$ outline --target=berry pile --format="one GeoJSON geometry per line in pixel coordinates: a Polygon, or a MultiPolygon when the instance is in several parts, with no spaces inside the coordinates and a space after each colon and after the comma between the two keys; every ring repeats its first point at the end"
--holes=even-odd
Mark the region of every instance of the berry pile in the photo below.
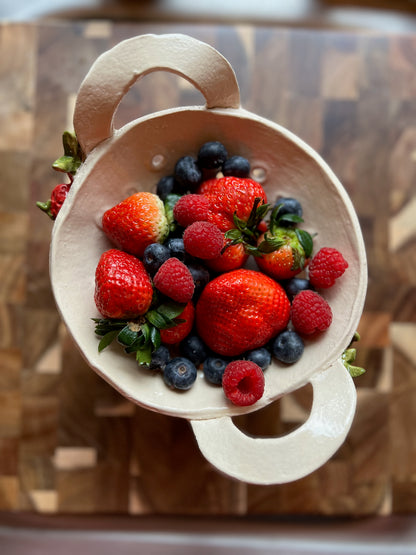
{"type": "Polygon", "coordinates": [[[191,389],[200,371],[210,384],[221,385],[225,395],[232,403],[243,406],[255,403],[264,394],[264,373],[274,359],[284,366],[296,363],[304,353],[305,341],[326,331],[332,322],[332,309],[319,291],[333,286],[349,266],[337,249],[326,247],[313,254],[313,237],[301,227],[303,212],[299,199],[280,197],[271,205],[261,184],[250,178],[250,162],[242,156],[230,155],[222,143],[214,141],[202,145],[196,157],[188,155],[177,160],[172,175],[163,177],[156,185],[156,193],[137,192],[106,211],[102,218],[103,230],[114,246],[103,254],[96,268],[95,285],[95,303],[102,317],[94,319],[100,352],[115,340],[142,365],[153,371],[161,371],[166,386],[180,390],[191,389]],[[258,269],[249,269],[246,263],[252,256],[258,269]]]}

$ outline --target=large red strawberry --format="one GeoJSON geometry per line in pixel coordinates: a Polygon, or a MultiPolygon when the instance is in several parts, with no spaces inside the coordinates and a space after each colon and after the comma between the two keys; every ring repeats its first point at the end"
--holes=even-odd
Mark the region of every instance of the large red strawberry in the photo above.
{"type": "Polygon", "coordinates": [[[146,271],[142,262],[134,256],[116,249],[110,249],[102,254],[95,271],[95,289],[94,300],[99,311],[105,318],[124,319],[133,319],[146,313],[152,301],[153,289],[150,278],[146,271]]]}
{"type": "Polygon", "coordinates": [[[207,219],[219,227],[222,231],[226,231],[236,227],[235,222],[235,216],[244,222],[248,220],[251,214],[256,198],[260,199],[260,204],[267,204],[267,196],[262,186],[257,182],[248,178],[228,177],[208,180],[201,185],[198,192],[207,197],[210,202],[210,209],[208,213],[207,219]]]}
{"type": "Polygon", "coordinates": [[[138,192],[125,199],[115,206],[106,211],[103,216],[102,221],[103,229],[115,246],[127,252],[136,256],[141,257],[145,249],[149,244],[158,242],[162,243],[169,233],[169,229],[163,202],[157,195],[149,192],[138,192]]]}
{"type": "Polygon", "coordinates": [[[226,356],[235,356],[264,345],[280,331],[287,326],[290,313],[290,303],[286,294],[281,286],[275,281],[262,273],[246,269],[239,269],[221,275],[213,280],[205,287],[197,304],[196,311],[196,323],[198,332],[203,341],[216,353],[226,356]]]}

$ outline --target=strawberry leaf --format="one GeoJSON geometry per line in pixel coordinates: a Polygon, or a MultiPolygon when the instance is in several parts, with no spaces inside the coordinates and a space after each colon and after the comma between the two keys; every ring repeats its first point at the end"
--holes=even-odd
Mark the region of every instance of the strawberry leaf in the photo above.
{"type": "Polygon", "coordinates": [[[173,215],[173,211],[174,207],[181,196],[176,194],[168,194],[164,202],[165,213],[168,223],[170,232],[174,231],[177,225],[173,215]]]}
{"type": "Polygon", "coordinates": [[[113,330],[108,332],[102,337],[102,338],[99,343],[98,348],[98,352],[102,352],[107,346],[111,344],[113,340],[117,337],[118,334],[118,330],[113,330]]]}
{"type": "Polygon", "coordinates": [[[303,248],[305,253],[305,257],[308,258],[311,256],[313,249],[313,239],[311,235],[306,231],[302,229],[295,229],[295,232],[303,248]]]}
{"type": "Polygon", "coordinates": [[[151,327],[150,334],[150,339],[153,346],[155,350],[159,348],[161,344],[161,338],[159,330],[155,327],[151,327]]]}
{"type": "Polygon", "coordinates": [[[167,302],[162,304],[156,309],[158,313],[167,318],[172,320],[181,314],[185,308],[186,304],[181,303],[177,303],[172,301],[173,302],[167,302]]]}
{"type": "Polygon", "coordinates": [[[261,253],[269,253],[277,250],[285,244],[285,240],[277,237],[274,237],[266,233],[262,242],[258,245],[257,250],[261,253]]]}
{"type": "Polygon", "coordinates": [[[129,325],[127,324],[118,334],[117,338],[118,342],[125,346],[129,347],[130,346],[136,341],[139,336],[140,331],[135,331],[131,329],[129,325]]]}
{"type": "Polygon", "coordinates": [[[73,175],[77,172],[81,164],[81,160],[73,157],[64,155],[56,160],[52,165],[52,167],[54,170],[73,175]]]}
{"type": "Polygon", "coordinates": [[[240,229],[231,229],[227,231],[226,231],[224,235],[226,239],[229,239],[234,242],[242,242],[243,240],[243,235],[240,229]]]}
{"type": "Polygon", "coordinates": [[[166,318],[156,310],[152,310],[147,312],[146,316],[146,320],[151,324],[157,328],[160,329],[164,329],[164,328],[169,326],[170,321],[171,320],[166,318]]]}
{"type": "Polygon", "coordinates": [[[136,360],[139,364],[148,366],[150,364],[152,355],[152,350],[151,345],[144,345],[144,346],[137,350],[136,353],[136,360]]]}

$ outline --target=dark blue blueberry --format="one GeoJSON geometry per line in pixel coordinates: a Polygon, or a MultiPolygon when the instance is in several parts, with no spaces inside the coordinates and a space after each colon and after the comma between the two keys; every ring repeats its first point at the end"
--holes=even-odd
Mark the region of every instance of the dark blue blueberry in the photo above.
{"type": "Polygon", "coordinates": [[[246,158],[241,156],[236,155],[232,156],[226,160],[222,167],[222,173],[226,176],[231,176],[244,178],[249,176],[250,170],[250,162],[246,158]]]}
{"type": "Polygon", "coordinates": [[[199,336],[195,335],[189,335],[181,342],[180,346],[181,354],[192,362],[197,366],[198,366],[207,358],[208,354],[207,348],[199,336]]]}
{"type": "Polygon", "coordinates": [[[217,141],[210,141],[212,142],[207,142],[202,145],[198,153],[197,161],[200,168],[207,169],[220,169],[226,160],[228,155],[227,151],[225,147],[221,142],[217,141]]]}
{"type": "Polygon", "coordinates": [[[302,207],[300,203],[297,199],[289,197],[281,197],[276,200],[275,207],[280,206],[277,216],[280,218],[279,223],[282,227],[283,226],[293,225],[293,222],[284,219],[284,216],[289,214],[297,216],[302,219],[303,212],[302,207]]]}
{"type": "Polygon", "coordinates": [[[143,255],[143,263],[148,273],[152,276],[154,276],[162,264],[171,257],[170,249],[165,246],[159,243],[152,243],[145,248],[143,255]]]}
{"type": "Polygon", "coordinates": [[[197,377],[197,370],[194,364],[189,359],[182,357],[175,357],[168,362],[164,368],[163,377],[165,384],[172,388],[182,390],[189,390],[194,383],[197,377]]]}
{"type": "Polygon", "coordinates": [[[194,281],[195,287],[193,296],[193,300],[197,300],[202,292],[205,286],[207,285],[211,278],[210,274],[207,268],[201,264],[195,263],[188,263],[187,266],[192,275],[194,281]]]}
{"type": "Polygon", "coordinates": [[[163,370],[170,359],[170,354],[169,350],[166,346],[162,345],[152,353],[151,360],[149,367],[152,370],[163,370]]]}
{"type": "Polygon", "coordinates": [[[280,361],[289,364],[294,363],[300,359],[304,350],[304,343],[302,339],[295,331],[289,330],[285,330],[275,337],[272,343],[272,354],[280,361]]]}
{"type": "Polygon", "coordinates": [[[179,183],[183,191],[194,190],[200,183],[202,179],[202,174],[200,169],[195,159],[190,156],[184,156],[178,160],[175,166],[174,175],[175,178],[179,183]]]}
{"type": "Polygon", "coordinates": [[[167,240],[165,244],[169,251],[171,257],[174,257],[178,259],[182,262],[189,260],[189,256],[184,247],[184,242],[182,238],[176,237],[172,237],[167,240]]]}
{"type": "Polygon", "coordinates": [[[156,189],[156,193],[164,202],[169,195],[174,194],[178,192],[178,184],[173,176],[166,176],[161,178],[157,184],[156,189]]]}
{"type": "Polygon", "coordinates": [[[224,371],[229,362],[230,361],[217,357],[209,357],[204,360],[203,366],[203,370],[205,378],[211,383],[217,385],[221,385],[224,371]]]}
{"type": "Polygon", "coordinates": [[[312,285],[311,285],[309,280],[300,278],[293,278],[285,282],[281,282],[290,300],[292,300],[297,293],[304,290],[313,289],[312,285]]]}
{"type": "Polygon", "coordinates": [[[252,361],[259,366],[263,371],[266,370],[271,363],[271,354],[269,350],[264,347],[247,352],[245,356],[246,360],[252,361]]]}

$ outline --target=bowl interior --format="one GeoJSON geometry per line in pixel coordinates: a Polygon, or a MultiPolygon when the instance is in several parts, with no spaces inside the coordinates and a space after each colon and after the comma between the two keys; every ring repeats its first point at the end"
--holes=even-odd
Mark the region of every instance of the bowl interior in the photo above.
{"type": "Polygon", "coordinates": [[[54,225],[50,259],[52,284],[58,308],[77,345],[92,368],[129,399],[152,410],[192,419],[207,418],[253,411],[306,383],[312,374],[329,367],[343,352],[356,329],[362,310],[366,286],[366,263],[362,239],[356,216],[348,196],[329,168],[315,152],[287,130],[243,110],[207,110],[203,108],[170,110],[140,119],[115,132],[113,137],[100,145],[90,154],[78,173],[69,196],[54,225]],[[332,308],[334,318],[331,327],[318,338],[306,341],[305,354],[299,362],[289,367],[275,363],[265,371],[266,385],[264,397],[252,407],[236,407],[227,401],[221,388],[208,384],[202,374],[188,392],[171,391],[163,382],[161,375],[138,367],[133,357],[127,357],[117,345],[111,346],[99,354],[97,348],[98,343],[91,318],[99,316],[93,300],[95,268],[101,253],[112,246],[101,229],[101,219],[103,212],[137,190],[154,191],[159,178],[172,172],[174,163],[180,156],[196,154],[200,145],[209,140],[222,140],[230,154],[241,154],[251,161],[254,177],[261,181],[271,203],[279,196],[294,196],[301,201],[304,211],[305,229],[317,234],[314,240],[315,252],[324,245],[340,249],[350,266],[336,285],[324,294],[332,308]]]}

